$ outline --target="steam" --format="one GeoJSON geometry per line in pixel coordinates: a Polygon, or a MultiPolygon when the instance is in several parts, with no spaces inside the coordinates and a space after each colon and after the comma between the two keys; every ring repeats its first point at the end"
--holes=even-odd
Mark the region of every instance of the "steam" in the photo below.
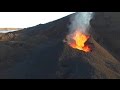
{"type": "Polygon", "coordinates": [[[74,32],[74,31],[79,29],[82,33],[87,34],[88,34],[88,31],[90,27],[90,21],[93,16],[93,12],[77,12],[73,17],[72,15],[70,22],[71,20],[71,25],[69,27],[70,33],[74,32]]]}

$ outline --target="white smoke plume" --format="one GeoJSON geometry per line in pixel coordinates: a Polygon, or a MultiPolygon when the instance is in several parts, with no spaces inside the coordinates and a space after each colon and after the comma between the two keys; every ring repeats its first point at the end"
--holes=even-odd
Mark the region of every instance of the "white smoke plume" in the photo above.
{"type": "Polygon", "coordinates": [[[88,34],[88,32],[90,25],[90,20],[91,20],[93,16],[93,12],[76,12],[78,13],[74,13],[76,14],[72,16],[70,22],[71,20],[71,25],[69,27],[70,33],[71,33],[78,29],[78,27],[80,31],[85,34],[88,34]]]}

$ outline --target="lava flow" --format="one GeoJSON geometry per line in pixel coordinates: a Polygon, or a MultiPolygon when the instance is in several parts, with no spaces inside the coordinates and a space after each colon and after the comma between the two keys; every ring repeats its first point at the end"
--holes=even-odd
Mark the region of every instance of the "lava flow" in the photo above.
{"type": "Polygon", "coordinates": [[[69,45],[73,48],[75,48],[81,50],[85,52],[90,52],[91,50],[91,49],[87,44],[86,46],[86,41],[91,37],[88,35],[86,35],[81,32],[79,31],[81,30],[77,30],[71,34],[70,33],[67,37],[67,41],[69,45]]]}

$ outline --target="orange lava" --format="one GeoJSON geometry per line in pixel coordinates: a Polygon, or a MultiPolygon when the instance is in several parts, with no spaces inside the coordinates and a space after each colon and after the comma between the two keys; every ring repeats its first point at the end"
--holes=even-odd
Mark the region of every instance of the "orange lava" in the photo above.
{"type": "Polygon", "coordinates": [[[86,35],[80,32],[80,30],[76,30],[76,31],[71,34],[70,33],[67,37],[68,41],[68,44],[73,48],[75,48],[81,50],[85,52],[90,52],[91,50],[91,48],[87,45],[85,44],[86,42],[90,37],[89,35],[86,35]]]}

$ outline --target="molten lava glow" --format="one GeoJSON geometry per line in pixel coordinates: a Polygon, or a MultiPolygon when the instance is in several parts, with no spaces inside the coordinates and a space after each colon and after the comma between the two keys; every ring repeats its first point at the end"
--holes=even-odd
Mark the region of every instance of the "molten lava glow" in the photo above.
{"type": "Polygon", "coordinates": [[[68,42],[69,45],[73,48],[80,49],[78,50],[83,50],[85,52],[90,52],[91,50],[91,48],[87,45],[85,45],[85,42],[91,37],[80,32],[80,30],[77,30],[71,34],[67,36],[68,42]]]}

